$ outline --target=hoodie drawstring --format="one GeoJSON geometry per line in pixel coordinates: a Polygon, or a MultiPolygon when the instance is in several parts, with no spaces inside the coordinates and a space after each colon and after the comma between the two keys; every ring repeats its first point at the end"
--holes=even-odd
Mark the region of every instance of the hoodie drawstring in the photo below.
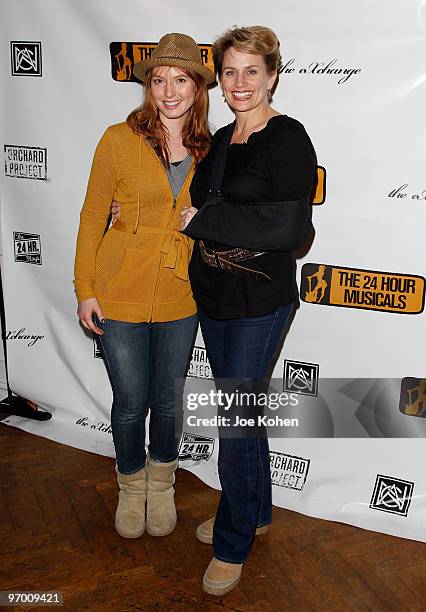
{"type": "Polygon", "coordinates": [[[132,234],[136,234],[138,229],[140,217],[140,191],[141,169],[141,164],[142,142],[142,135],[140,135],[139,138],[139,151],[138,176],[137,199],[137,203],[138,205],[137,210],[137,214],[135,226],[132,234]]]}

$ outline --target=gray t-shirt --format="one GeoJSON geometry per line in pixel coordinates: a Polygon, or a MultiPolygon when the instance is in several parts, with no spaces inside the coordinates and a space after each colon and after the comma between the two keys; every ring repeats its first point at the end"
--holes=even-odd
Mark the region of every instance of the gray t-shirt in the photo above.
{"type": "Polygon", "coordinates": [[[170,164],[169,168],[166,168],[166,171],[173,194],[174,197],[176,198],[179,193],[187,175],[193,158],[188,154],[186,158],[179,162],[175,162],[170,164]]]}

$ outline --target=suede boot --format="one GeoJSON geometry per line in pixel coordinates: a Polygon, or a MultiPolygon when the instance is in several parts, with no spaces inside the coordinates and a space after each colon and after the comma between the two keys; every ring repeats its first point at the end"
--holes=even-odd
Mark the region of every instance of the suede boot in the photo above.
{"type": "Polygon", "coordinates": [[[224,595],[232,590],[239,582],[241,575],[243,564],[237,564],[224,562],[213,557],[203,577],[203,590],[208,593],[213,595],[220,596],[224,595]]]}
{"type": "Polygon", "coordinates": [[[147,492],[147,471],[145,467],[132,474],[128,475],[121,474],[116,467],[116,469],[119,486],[119,498],[115,518],[115,528],[121,537],[132,538],[140,537],[144,532],[145,528],[145,508],[147,492]]]}
{"type": "MultiPolygon", "coordinates": [[[[199,525],[196,531],[196,536],[198,540],[204,543],[208,544],[212,544],[213,540],[213,535],[214,517],[213,517],[199,525]]],[[[269,531],[270,525],[268,524],[257,528],[255,534],[256,536],[264,534],[269,531]]]]}
{"type": "Polygon", "coordinates": [[[154,462],[149,456],[148,459],[147,514],[146,522],[147,532],[153,536],[163,536],[167,535],[173,531],[177,522],[177,518],[174,500],[174,494],[175,472],[178,466],[178,459],[167,463],[162,463],[154,462]]]}

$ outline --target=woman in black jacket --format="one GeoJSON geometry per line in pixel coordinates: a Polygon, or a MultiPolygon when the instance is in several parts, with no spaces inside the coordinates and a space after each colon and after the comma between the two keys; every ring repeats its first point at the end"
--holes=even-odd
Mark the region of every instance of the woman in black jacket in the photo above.
{"type": "MultiPolygon", "coordinates": [[[[270,105],[281,62],[278,38],[269,28],[255,26],[229,30],[213,44],[213,57],[224,98],[235,114],[235,121],[214,134],[211,151],[198,166],[190,189],[193,206],[182,212],[181,230],[196,241],[190,265],[190,281],[198,307],[201,327],[207,352],[215,379],[261,379],[266,376],[284,326],[297,299],[293,251],[302,246],[310,231],[310,196],[313,189],[316,164],[315,152],[304,128],[299,122],[274,110],[270,105]]],[[[216,516],[199,526],[196,536],[203,542],[213,542],[214,555],[204,576],[203,589],[212,594],[222,595],[231,590],[238,582],[255,535],[267,531],[271,522],[272,502],[268,442],[266,436],[230,438],[220,437],[219,452],[219,471],[222,493],[216,516]]]]}

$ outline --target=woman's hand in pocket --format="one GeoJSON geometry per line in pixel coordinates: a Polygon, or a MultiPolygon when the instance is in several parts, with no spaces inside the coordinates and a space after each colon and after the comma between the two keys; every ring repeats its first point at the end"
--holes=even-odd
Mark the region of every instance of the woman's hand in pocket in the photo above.
{"type": "Polygon", "coordinates": [[[105,319],[98,301],[96,298],[92,298],[79,302],[77,313],[80,320],[82,324],[86,329],[90,330],[98,335],[103,335],[103,330],[97,327],[93,321],[93,314],[97,314],[96,315],[101,322],[105,322],[105,319]]]}

